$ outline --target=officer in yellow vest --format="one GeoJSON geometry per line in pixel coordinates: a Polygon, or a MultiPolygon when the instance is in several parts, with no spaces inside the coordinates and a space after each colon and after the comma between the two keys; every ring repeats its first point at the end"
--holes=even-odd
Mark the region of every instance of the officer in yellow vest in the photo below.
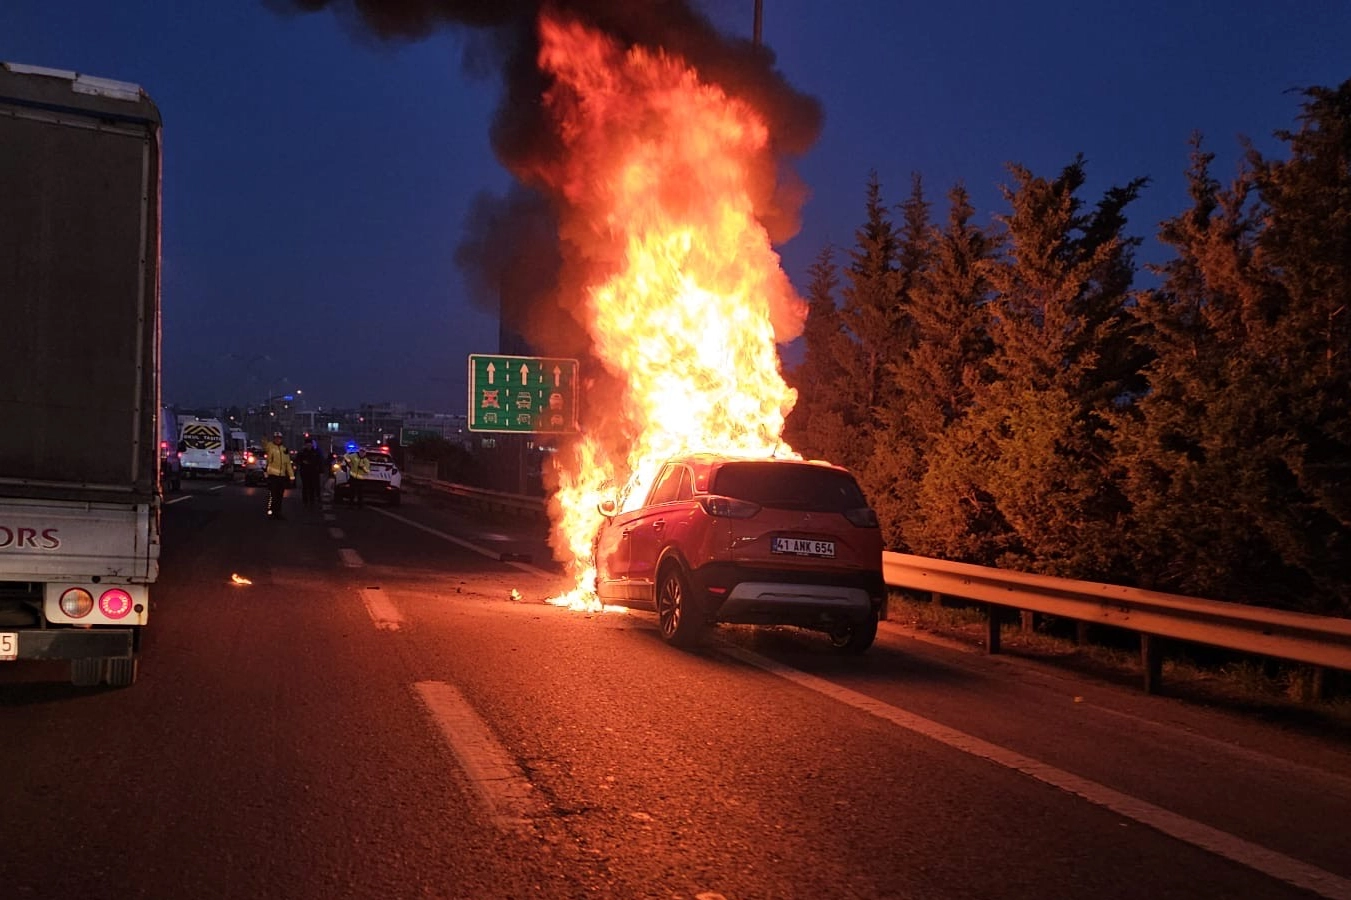
{"type": "Polygon", "coordinates": [[[365,483],[371,472],[370,463],[367,458],[365,449],[361,448],[354,454],[348,453],[345,458],[348,466],[350,490],[349,499],[349,504],[359,507],[363,505],[363,498],[365,483]]]}
{"type": "Polygon", "coordinates": [[[282,511],[282,502],[286,488],[294,478],[294,471],[291,458],[283,443],[283,434],[278,431],[273,434],[272,440],[266,447],[265,477],[268,489],[267,517],[273,520],[285,520],[282,511]]]}

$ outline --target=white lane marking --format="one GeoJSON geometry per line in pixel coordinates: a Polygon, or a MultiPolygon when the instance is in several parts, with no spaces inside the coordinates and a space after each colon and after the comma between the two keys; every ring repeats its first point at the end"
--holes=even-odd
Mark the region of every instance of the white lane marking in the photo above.
{"type": "Polygon", "coordinates": [[[362,600],[372,620],[378,629],[393,631],[399,630],[404,620],[402,615],[398,609],[379,588],[363,588],[360,592],[362,600]]]}
{"type": "Polygon", "coordinates": [[[341,528],[335,527],[330,527],[328,530],[329,536],[337,540],[340,540],[344,538],[345,534],[341,528]]]}
{"type": "Polygon", "coordinates": [[[485,806],[494,825],[502,831],[522,831],[529,827],[531,817],[542,813],[543,805],[526,776],[496,739],[488,727],[454,686],[444,682],[424,681],[414,683],[414,688],[455,754],[470,785],[485,806]]]}
{"type": "Polygon", "coordinates": [[[168,499],[164,501],[164,505],[170,505],[192,499],[192,494],[184,494],[172,499],[168,499]]]}
{"type": "MultiPolygon", "coordinates": [[[[501,551],[486,548],[422,524],[384,509],[374,508],[376,512],[433,535],[452,543],[490,558],[497,561],[501,561],[501,551]]],[[[552,573],[529,564],[516,561],[502,561],[506,564],[528,573],[546,577],[552,577],[552,573]]]]}
{"type": "Polygon", "coordinates": [[[364,562],[356,550],[349,548],[339,548],[338,553],[344,565],[348,567],[360,567],[364,566],[364,562]]]}
{"type": "Polygon", "coordinates": [[[323,512],[323,519],[328,522],[336,521],[336,515],[331,512],[323,512]]]}
{"type": "Polygon", "coordinates": [[[227,485],[222,484],[220,485],[214,486],[209,489],[210,492],[218,492],[223,490],[227,485]]]}
{"type": "Polygon", "coordinates": [[[1021,773],[1176,838],[1284,882],[1334,900],[1351,900],[1350,880],[1126,794],[959,731],[737,647],[720,647],[719,652],[958,750],[1021,773]]]}

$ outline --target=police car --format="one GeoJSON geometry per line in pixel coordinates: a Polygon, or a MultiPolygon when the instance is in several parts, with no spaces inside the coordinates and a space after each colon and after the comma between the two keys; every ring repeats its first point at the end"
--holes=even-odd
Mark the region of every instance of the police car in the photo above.
{"type": "MultiPolygon", "coordinates": [[[[363,500],[383,500],[394,507],[401,503],[402,474],[386,446],[366,449],[366,459],[370,466],[370,471],[363,489],[363,500]]],[[[334,502],[348,502],[352,497],[350,473],[343,457],[337,457],[332,464],[334,479],[334,502]]]]}

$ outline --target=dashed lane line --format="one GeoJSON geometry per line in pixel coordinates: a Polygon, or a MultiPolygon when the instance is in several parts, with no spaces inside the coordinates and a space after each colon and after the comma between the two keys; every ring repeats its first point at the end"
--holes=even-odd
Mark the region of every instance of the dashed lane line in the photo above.
{"type": "Polygon", "coordinates": [[[363,588],[360,592],[362,601],[376,627],[381,630],[398,631],[405,619],[398,609],[379,588],[363,588]]]}
{"type": "Polygon", "coordinates": [[[337,540],[341,540],[345,537],[345,533],[341,528],[335,527],[328,527],[328,534],[333,538],[337,540]]]}
{"type": "Polygon", "coordinates": [[[343,547],[338,549],[338,553],[344,565],[348,567],[359,568],[365,566],[364,561],[355,549],[343,547]]]}
{"type": "Polygon", "coordinates": [[[490,729],[453,685],[438,681],[421,681],[412,686],[456,756],[472,790],[486,809],[494,826],[504,832],[529,830],[531,819],[543,813],[544,805],[525,774],[496,739],[490,729]]]}
{"type": "Polygon", "coordinates": [[[486,548],[386,510],[372,507],[377,512],[383,515],[462,547],[525,572],[544,577],[551,577],[555,574],[529,564],[517,561],[502,560],[500,551],[486,548]]]}
{"type": "Polygon", "coordinates": [[[183,494],[174,498],[165,500],[164,503],[165,506],[193,499],[191,494],[183,494]]]}
{"type": "Polygon", "coordinates": [[[1023,774],[1178,839],[1276,879],[1332,900],[1351,900],[1351,881],[1345,878],[1047,764],[803,672],[741,648],[726,646],[718,648],[726,655],[953,748],[1023,774]]]}

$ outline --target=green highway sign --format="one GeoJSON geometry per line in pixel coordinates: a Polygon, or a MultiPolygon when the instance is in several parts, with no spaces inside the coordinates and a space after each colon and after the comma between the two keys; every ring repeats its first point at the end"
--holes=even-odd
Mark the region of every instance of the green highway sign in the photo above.
{"type": "Polygon", "coordinates": [[[577,431],[578,361],[568,359],[470,354],[469,361],[468,429],[472,431],[526,433],[567,433],[577,431]]]}
{"type": "Polygon", "coordinates": [[[406,446],[424,437],[435,437],[440,438],[443,436],[441,432],[433,430],[421,430],[413,428],[401,427],[400,444],[406,446]]]}

